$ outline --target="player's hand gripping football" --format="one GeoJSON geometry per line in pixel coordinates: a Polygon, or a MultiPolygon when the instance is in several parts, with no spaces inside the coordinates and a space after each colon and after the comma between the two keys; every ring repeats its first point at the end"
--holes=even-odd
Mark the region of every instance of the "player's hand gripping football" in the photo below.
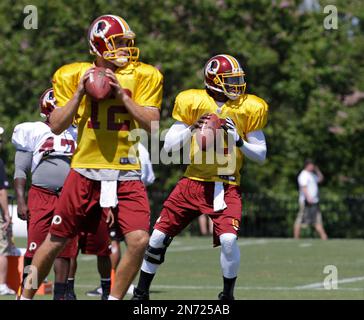
{"type": "Polygon", "coordinates": [[[86,93],[85,86],[86,80],[89,78],[90,74],[90,73],[94,72],[94,67],[88,69],[80,79],[77,89],[76,93],[81,97],[86,93]]]}
{"type": "Polygon", "coordinates": [[[237,131],[236,126],[234,122],[231,118],[227,117],[225,120],[225,124],[221,126],[227,133],[228,134],[233,138],[235,142],[238,147],[242,146],[244,142],[240,136],[237,131]]]}
{"type": "Polygon", "coordinates": [[[191,131],[195,130],[196,129],[201,129],[202,125],[209,119],[211,115],[210,113],[205,113],[207,114],[204,114],[193,124],[189,127],[191,131]]]}
{"type": "Polygon", "coordinates": [[[116,99],[117,99],[124,102],[124,99],[128,97],[129,97],[123,89],[120,84],[116,77],[115,73],[110,69],[107,68],[106,70],[106,74],[110,79],[110,85],[114,88],[114,92],[116,99]]]}

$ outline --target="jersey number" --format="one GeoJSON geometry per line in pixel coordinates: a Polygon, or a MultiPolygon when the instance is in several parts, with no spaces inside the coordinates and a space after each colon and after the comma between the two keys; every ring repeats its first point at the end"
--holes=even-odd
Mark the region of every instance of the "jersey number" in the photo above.
{"type": "MultiPolygon", "coordinates": [[[[123,114],[127,114],[128,112],[124,106],[110,106],[107,111],[107,130],[116,131],[129,131],[130,124],[130,120],[126,120],[122,122],[116,122],[115,119],[115,115],[119,113],[123,114]]],[[[91,107],[91,116],[89,121],[88,122],[88,128],[96,129],[100,129],[100,122],[98,121],[99,107],[98,103],[96,102],[92,102],[91,107]]]]}
{"type": "MultiPolygon", "coordinates": [[[[44,152],[44,156],[46,156],[55,151],[54,146],[54,138],[49,136],[43,144],[39,150],[39,152],[44,152]]],[[[62,138],[61,141],[61,146],[65,147],[66,145],[67,147],[65,151],[65,152],[69,153],[73,153],[75,150],[75,142],[72,140],[70,140],[62,138]]]]}
{"type": "Polygon", "coordinates": [[[75,142],[72,140],[65,139],[61,139],[61,146],[68,146],[66,152],[69,152],[73,154],[75,150],[75,142]]]}
{"type": "MultiPolygon", "coordinates": [[[[128,112],[124,106],[115,105],[108,107],[107,114],[107,130],[116,131],[129,131],[130,125],[130,120],[126,120],[122,122],[115,122],[115,114],[127,114],[128,112]]],[[[90,119],[88,122],[88,128],[96,129],[100,129],[100,122],[98,121],[99,109],[99,104],[95,101],[91,101],[91,114],[90,119]]],[[[131,91],[127,89],[122,89],[128,94],[131,98],[131,91]]]]}

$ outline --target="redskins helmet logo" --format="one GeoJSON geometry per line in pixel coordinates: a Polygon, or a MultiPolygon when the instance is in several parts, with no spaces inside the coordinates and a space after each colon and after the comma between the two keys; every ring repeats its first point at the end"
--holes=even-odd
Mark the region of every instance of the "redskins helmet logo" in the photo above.
{"type": "Polygon", "coordinates": [[[43,106],[48,107],[46,106],[50,105],[55,107],[56,100],[55,99],[53,89],[51,89],[44,97],[42,102],[43,104],[43,106]]]}
{"type": "Polygon", "coordinates": [[[220,62],[218,60],[214,59],[210,61],[206,67],[206,77],[208,74],[212,75],[216,75],[218,70],[219,70],[220,64],[220,62]]]}
{"type": "Polygon", "coordinates": [[[111,25],[108,21],[104,20],[99,20],[93,27],[91,31],[91,39],[94,40],[94,37],[104,38],[107,36],[105,36],[111,27],[111,25]]]}
{"type": "Polygon", "coordinates": [[[58,225],[62,222],[62,218],[58,215],[55,215],[52,220],[52,224],[58,225]]]}

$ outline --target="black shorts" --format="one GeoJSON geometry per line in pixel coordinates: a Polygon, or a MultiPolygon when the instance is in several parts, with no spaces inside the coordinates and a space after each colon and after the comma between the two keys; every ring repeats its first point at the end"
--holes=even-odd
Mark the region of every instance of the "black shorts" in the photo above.
{"type": "Polygon", "coordinates": [[[313,204],[309,204],[306,202],[302,204],[300,204],[300,209],[297,216],[295,223],[296,224],[309,225],[322,224],[322,217],[318,203],[313,204]]]}

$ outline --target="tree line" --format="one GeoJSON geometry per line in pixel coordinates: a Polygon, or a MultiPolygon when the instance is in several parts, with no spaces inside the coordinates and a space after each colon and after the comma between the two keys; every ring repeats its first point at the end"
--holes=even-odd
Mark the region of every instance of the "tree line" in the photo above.
{"type": "MultiPolygon", "coordinates": [[[[8,175],[12,177],[14,152],[10,139],[14,126],[20,122],[40,120],[37,108],[39,96],[45,88],[50,87],[52,75],[61,65],[76,61],[91,61],[86,36],[87,29],[92,20],[102,14],[111,13],[124,17],[137,34],[137,45],[140,49],[142,61],[157,66],[164,75],[164,92],[161,116],[161,129],[168,128],[173,122],[171,115],[174,99],[179,92],[191,88],[203,88],[203,66],[210,56],[220,53],[228,53],[238,58],[246,72],[247,92],[258,95],[267,101],[270,107],[268,123],[265,130],[268,146],[268,159],[263,167],[246,160],[243,170],[242,187],[245,192],[262,194],[270,198],[283,194],[297,199],[296,177],[307,157],[315,159],[325,175],[322,192],[336,197],[363,193],[364,143],[363,137],[364,121],[363,95],[364,87],[363,33],[364,5],[361,1],[320,1],[320,10],[301,9],[303,1],[255,0],[184,0],[124,1],[102,0],[91,1],[81,0],[75,1],[61,0],[52,2],[37,0],[32,2],[38,13],[38,29],[24,29],[26,1],[8,1],[0,3],[0,123],[5,129],[6,144],[0,155],[7,164],[8,175]],[[338,29],[325,29],[323,22],[327,15],[323,10],[326,4],[335,4],[338,14],[338,29]]],[[[155,169],[160,191],[168,192],[183,173],[184,167],[176,165],[156,165],[155,169]]]]}

